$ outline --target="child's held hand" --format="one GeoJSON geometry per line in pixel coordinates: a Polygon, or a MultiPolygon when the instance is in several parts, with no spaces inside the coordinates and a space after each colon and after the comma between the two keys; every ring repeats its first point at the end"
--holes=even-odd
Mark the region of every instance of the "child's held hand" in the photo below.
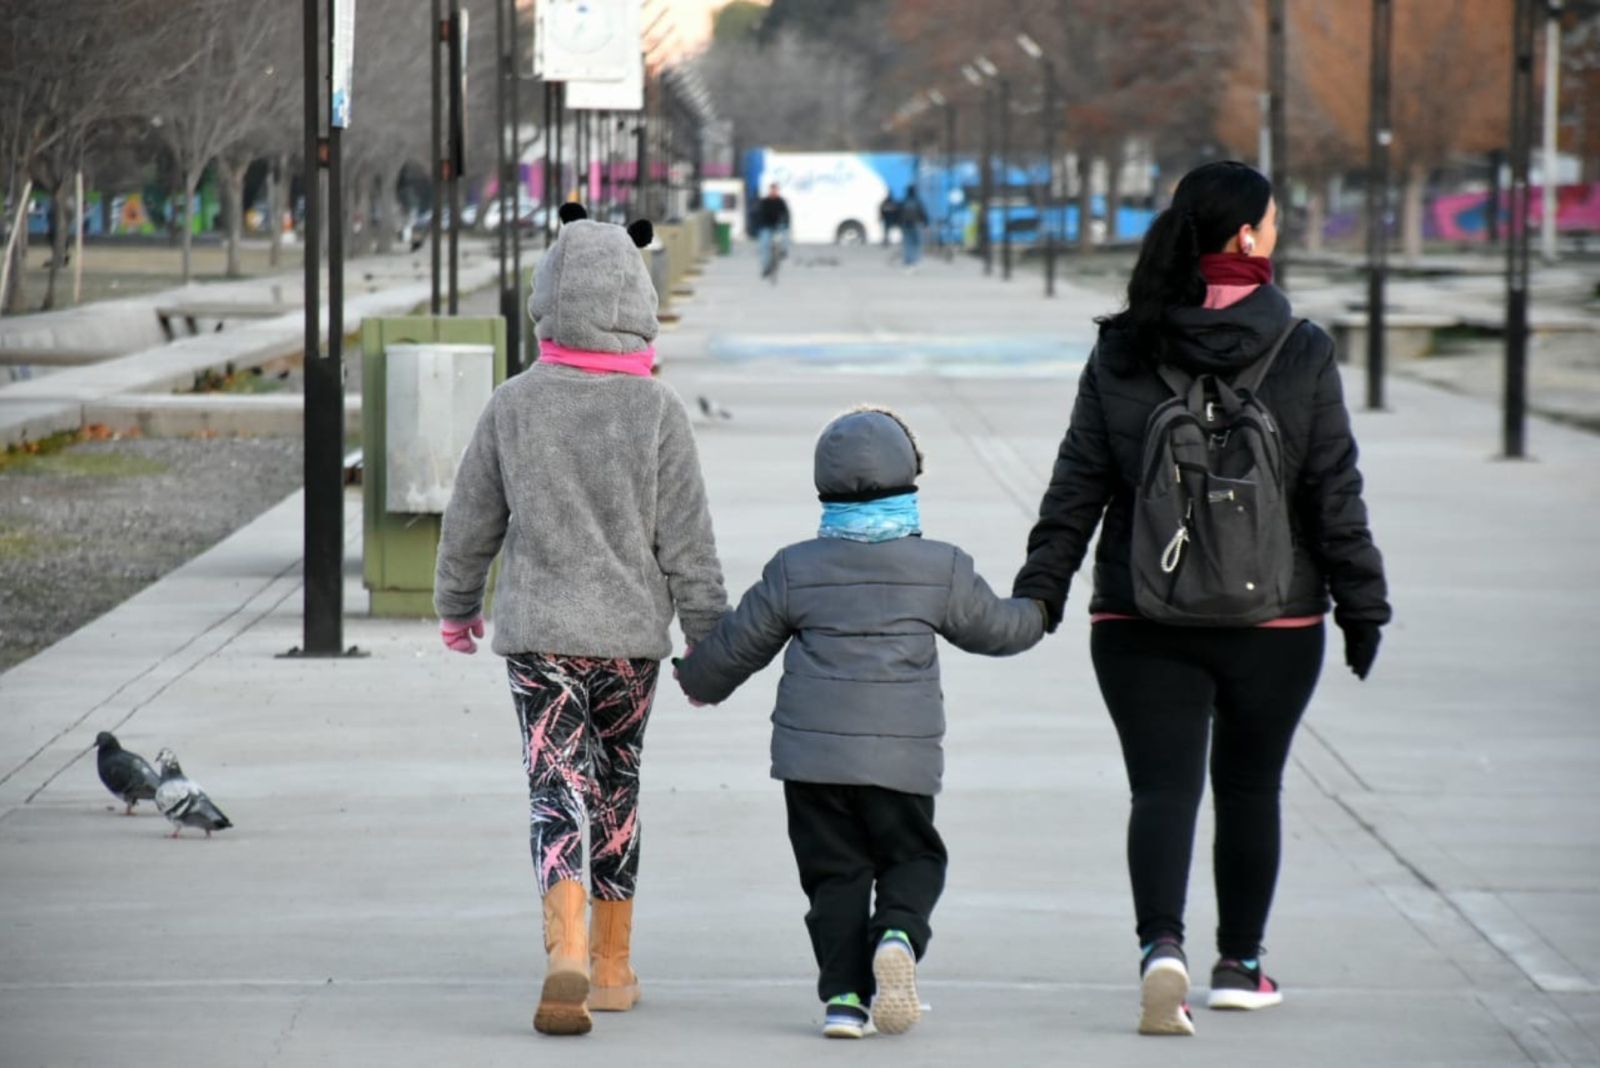
{"type": "MultiPolygon", "coordinates": [[[[684,689],[684,694],[691,707],[700,708],[709,707],[708,703],[697,700],[682,687],[681,678],[679,668],[684,658],[672,657],[671,661],[673,668],[673,679],[680,681],[680,689],[684,689]]],[[[693,645],[686,647],[685,658],[693,652],[693,645]]]]}
{"type": "Polygon", "coordinates": [[[483,637],[485,632],[483,619],[481,615],[468,620],[440,620],[440,634],[445,647],[454,652],[471,655],[476,653],[477,646],[473,639],[483,637]]]}

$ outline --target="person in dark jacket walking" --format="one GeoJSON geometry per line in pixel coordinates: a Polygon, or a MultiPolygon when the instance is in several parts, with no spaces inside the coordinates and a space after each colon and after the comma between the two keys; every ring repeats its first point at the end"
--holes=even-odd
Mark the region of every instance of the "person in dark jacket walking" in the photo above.
{"type": "Polygon", "coordinates": [[[1014,593],[1046,604],[1052,631],[1060,623],[1070,583],[1099,524],[1091,613],[1091,652],[1099,685],[1119,735],[1132,793],[1127,849],[1141,951],[1142,1033],[1191,1034],[1183,917],[1197,811],[1205,786],[1208,752],[1215,809],[1214,869],[1219,923],[1209,1007],[1254,1010],[1282,1001],[1277,984],[1261,972],[1259,956],[1280,862],[1279,792],[1291,740],[1320,675],[1330,598],[1350,669],[1365,680],[1390,614],[1382,560],[1370,533],[1354,441],[1330,338],[1314,325],[1293,320],[1287,297],[1270,283],[1276,209],[1268,179],[1242,163],[1217,161],[1188,173],[1145,237],[1123,311],[1102,321],[1098,343],[1087,363],[1014,593]],[[1281,339],[1285,340],[1255,393],[1275,419],[1293,551],[1293,575],[1281,617],[1257,626],[1174,627],[1139,618],[1131,557],[1146,424],[1156,406],[1172,396],[1160,367],[1234,383],[1281,339]]]}
{"type": "Polygon", "coordinates": [[[818,994],[826,1004],[825,1035],[860,1038],[869,1016],[881,1033],[903,1033],[921,1016],[914,971],[931,937],[929,918],[943,887],[947,852],[932,820],[942,777],[944,718],[936,635],[970,652],[994,656],[1018,654],[1041,640],[1045,621],[1043,606],[1025,599],[1000,599],[976,573],[972,558],[955,546],[921,538],[915,482],[922,469],[921,454],[903,421],[883,409],[862,409],[842,416],[825,427],[815,451],[815,484],[824,507],[819,537],[780,550],[734,610],[679,664],[680,682],[691,700],[719,703],[788,645],[772,720],[772,776],[784,782],[789,834],[810,908],[806,918],[820,972],[818,994]]]}

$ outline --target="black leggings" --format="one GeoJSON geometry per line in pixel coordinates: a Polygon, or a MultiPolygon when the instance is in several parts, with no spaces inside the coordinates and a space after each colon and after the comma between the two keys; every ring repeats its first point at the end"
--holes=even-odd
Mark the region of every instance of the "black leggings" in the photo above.
{"type": "Polygon", "coordinates": [[[1213,860],[1218,912],[1217,947],[1223,957],[1248,958],[1259,952],[1278,874],[1280,847],[1279,794],[1292,736],[1314,690],[1323,658],[1325,626],[1285,629],[1208,629],[1175,627],[1140,621],[1113,620],[1092,626],[1091,653],[1100,687],[1120,738],[1132,794],[1127,850],[1140,941],[1145,945],[1162,936],[1184,937],[1183,918],[1197,812],[1205,786],[1208,738],[1212,731],[1210,767],[1215,813],[1213,860]]]}

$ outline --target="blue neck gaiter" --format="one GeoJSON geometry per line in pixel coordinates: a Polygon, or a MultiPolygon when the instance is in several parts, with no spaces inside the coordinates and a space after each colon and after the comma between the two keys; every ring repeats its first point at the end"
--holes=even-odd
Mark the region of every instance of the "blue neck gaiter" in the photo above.
{"type": "Polygon", "coordinates": [[[819,537],[844,539],[872,543],[889,541],[921,533],[917,494],[910,493],[866,502],[824,502],[819,537]]]}

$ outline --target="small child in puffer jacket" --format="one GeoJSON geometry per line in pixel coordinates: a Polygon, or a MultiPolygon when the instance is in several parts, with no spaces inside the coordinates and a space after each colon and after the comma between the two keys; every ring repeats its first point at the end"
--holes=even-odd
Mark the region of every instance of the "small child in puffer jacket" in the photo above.
{"type": "Polygon", "coordinates": [[[823,431],[815,452],[815,482],[824,510],[818,538],[782,549],[733,611],[677,665],[683,691],[696,702],[719,703],[788,645],[772,719],[772,776],[784,782],[789,834],[810,908],[806,918],[820,972],[818,993],[825,1005],[824,1035],[860,1038],[869,1018],[882,1033],[903,1033],[921,1016],[914,970],[930,939],[929,918],[943,887],[948,855],[932,820],[943,769],[944,714],[936,636],[973,653],[1004,657],[1028,649],[1041,639],[1047,617],[1038,601],[995,596],[961,548],[921,538],[915,481],[922,472],[922,455],[903,420],[884,409],[861,409],[834,420],[823,431]]]}
{"type": "Polygon", "coordinates": [[[506,658],[529,786],[531,849],[543,905],[548,968],[533,1026],[544,1033],[582,1034],[592,1027],[588,1010],[627,1010],[639,996],[629,957],[633,897],[638,869],[640,760],[661,659],[672,651],[668,627],[675,612],[690,643],[704,638],[728,607],[690,421],[676,393],[652,376],[657,298],[638,248],[651,243],[649,222],[622,227],[585,220],[577,205],[565,205],[562,230],[538,267],[529,307],[537,325],[540,359],[494,392],[462,460],[443,524],[436,569],[435,604],[447,648],[475,652],[489,566],[501,554],[494,614],[494,651],[506,658]],[[592,939],[583,874],[586,835],[593,900],[592,939]]]}

